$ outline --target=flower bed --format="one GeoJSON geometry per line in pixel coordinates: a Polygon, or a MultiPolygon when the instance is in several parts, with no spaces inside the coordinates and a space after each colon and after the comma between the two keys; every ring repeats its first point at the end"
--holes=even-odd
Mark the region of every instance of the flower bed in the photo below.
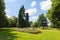
{"type": "Polygon", "coordinates": [[[35,34],[42,33],[41,30],[35,29],[35,30],[31,28],[32,29],[28,28],[22,28],[18,29],[18,31],[22,32],[26,32],[28,33],[35,34]]]}

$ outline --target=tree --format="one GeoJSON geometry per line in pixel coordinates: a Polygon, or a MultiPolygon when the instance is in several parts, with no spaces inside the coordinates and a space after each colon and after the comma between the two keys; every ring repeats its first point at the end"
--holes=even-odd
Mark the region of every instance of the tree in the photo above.
{"type": "Polygon", "coordinates": [[[53,23],[53,27],[60,28],[60,0],[53,0],[52,3],[52,8],[48,11],[47,16],[50,20],[51,22],[52,25],[53,23]]]}
{"type": "Polygon", "coordinates": [[[19,11],[18,18],[18,23],[19,27],[23,28],[25,25],[25,10],[24,6],[22,6],[19,11]]]}
{"type": "Polygon", "coordinates": [[[9,27],[17,27],[17,17],[13,16],[14,17],[8,18],[9,23],[9,27]]]}
{"type": "Polygon", "coordinates": [[[25,13],[25,9],[24,6],[22,6],[19,11],[18,18],[18,26],[22,28],[25,27],[30,27],[29,20],[29,13],[25,13]]]}
{"type": "Polygon", "coordinates": [[[5,5],[4,0],[0,0],[0,27],[7,27],[8,25],[8,19],[4,10],[5,10],[5,5]]]}
{"type": "Polygon", "coordinates": [[[38,27],[38,23],[36,22],[34,22],[32,26],[33,26],[33,30],[34,29],[38,27]]]}
{"type": "Polygon", "coordinates": [[[47,18],[43,15],[45,14],[40,14],[42,15],[39,15],[38,21],[38,25],[41,26],[43,26],[43,30],[45,26],[46,28],[48,26],[47,23],[48,23],[47,18]]]}
{"type": "Polygon", "coordinates": [[[36,28],[38,27],[38,23],[36,22],[34,22],[33,27],[37,27],[36,28]]]}
{"type": "Polygon", "coordinates": [[[25,17],[26,19],[25,18],[26,23],[25,21],[26,24],[26,27],[30,27],[29,18],[29,13],[26,13],[25,17]]]}
{"type": "Polygon", "coordinates": [[[28,23],[29,19],[29,13],[26,13],[26,20],[28,23]]]}

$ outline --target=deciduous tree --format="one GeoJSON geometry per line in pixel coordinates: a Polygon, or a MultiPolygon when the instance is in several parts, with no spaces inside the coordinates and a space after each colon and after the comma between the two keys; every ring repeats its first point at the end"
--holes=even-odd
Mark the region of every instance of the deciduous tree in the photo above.
{"type": "Polygon", "coordinates": [[[8,24],[8,19],[5,12],[5,5],[4,0],[0,0],[0,27],[7,27],[9,23],[8,24]]]}

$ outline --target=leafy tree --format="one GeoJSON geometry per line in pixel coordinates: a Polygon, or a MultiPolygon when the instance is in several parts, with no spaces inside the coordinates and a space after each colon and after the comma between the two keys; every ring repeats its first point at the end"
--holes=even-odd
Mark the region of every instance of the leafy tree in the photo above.
{"type": "Polygon", "coordinates": [[[36,22],[34,22],[33,27],[37,27],[36,28],[38,27],[38,23],[36,22]]]}
{"type": "Polygon", "coordinates": [[[52,8],[48,11],[47,16],[50,20],[53,25],[53,27],[55,27],[60,28],[60,0],[53,0],[52,3],[52,8]]]}
{"type": "Polygon", "coordinates": [[[41,26],[43,26],[43,30],[45,26],[46,28],[48,26],[47,23],[48,23],[47,18],[43,15],[45,14],[40,14],[42,15],[39,15],[38,21],[38,25],[41,26]]]}
{"type": "Polygon", "coordinates": [[[0,0],[0,27],[7,27],[8,25],[8,19],[4,10],[5,10],[5,5],[4,0],[0,0]]]}
{"type": "Polygon", "coordinates": [[[13,16],[14,17],[8,18],[10,28],[11,27],[17,27],[17,17],[13,16]]]}
{"type": "Polygon", "coordinates": [[[33,28],[34,29],[38,27],[38,23],[36,22],[34,22],[32,26],[33,28]]]}

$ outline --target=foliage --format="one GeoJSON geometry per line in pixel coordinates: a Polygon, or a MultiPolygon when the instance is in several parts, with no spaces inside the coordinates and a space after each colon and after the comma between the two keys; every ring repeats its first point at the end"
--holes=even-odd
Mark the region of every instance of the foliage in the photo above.
{"type": "Polygon", "coordinates": [[[34,25],[32,26],[37,28],[38,27],[38,23],[36,22],[35,22],[32,24],[34,25]]]}
{"type": "Polygon", "coordinates": [[[39,14],[38,22],[38,26],[43,26],[43,30],[44,28],[45,27],[49,26],[46,24],[48,23],[47,18],[43,15],[45,14],[41,14],[40,16],[39,14]]]}
{"type": "Polygon", "coordinates": [[[52,8],[49,10],[48,11],[47,16],[50,20],[53,25],[53,27],[55,27],[60,28],[60,0],[53,0],[52,4],[52,8]]]}
{"type": "Polygon", "coordinates": [[[24,21],[25,15],[25,10],[24,6],[22,6],[19,11],[18,17],[18,21],[19,27],[24,27],[25,25],[25,19],[24,21]]]}
{"type": "Polygon", "coordinates": [[[26,23],[25,21],[26,24],[26,27],[30,27],[29,18],[29,13],[26,13],[25,17],[26,19],[25,18],[26,23]]]}
{"type": "Polygon", "coordinates": [[[5,5],[4,0],[0,0],[0,27],[7,27],[8,25],[8,19],[4,10],[5,10],[5,5]]]}
{"type": "Polygon", "coordinates": [[[25,27],[29,27],[30,26],[29,21],[29,14],[27,13],[25,13],[25,9],[24,6],[22,6],[19,11],[18,18],[18,26],[22,28],[25,27]]]}
{"type": "Polygon", "coordinates": [[[8,18],[10,28],[11,27],[17,27],[17,17],[13,16],[14,17],[8,18]]]}
{"type": "Polygon", "coordinates": [[[31,21],[29,21],[30,27],[32,27],[33,22],[31,21]]]}

